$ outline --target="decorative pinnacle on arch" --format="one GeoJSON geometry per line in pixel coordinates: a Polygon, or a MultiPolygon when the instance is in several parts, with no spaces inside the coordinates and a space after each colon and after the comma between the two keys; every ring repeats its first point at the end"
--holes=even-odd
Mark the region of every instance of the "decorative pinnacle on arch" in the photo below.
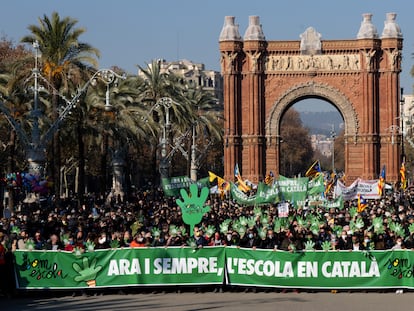
{"type": "Polygon", "coordinates": [[[378,38],[378,35],[377,30],[375,26],[372,22],[372,16],[374,16],[370,13],[364,13],[363,16],[363,20],[360,27],[359,31],[357,35],[357,39],[374,39],[378,38]]]}
{"type": "Polygon", "coordinates": [[[245,32],[244,39],[246,41],[252,40],[252,41],[256,40],[263,41],[265,40],[265,36],[262,29],[262,25],[260,24],[260,20],[259,16],[250,16],[249,19],[249,25],[245,32]]]}
{"type": "Polygon", "coordinates": [[[225,20],[224,23],[219,39],[220,42],[225,41],[242,41],[242,39],[239,33],[239,27],[235,22],[235,17],[233,16],[225,16],[225,20]]]}
{"type": "Polygon", "coordinates": [[[398,24],[395,22],[397,14],[395,13],[387,13],[386,15],[386,19],[384,23],[384,27],[381,38],[402,38],[403,36],[400,28],[398,24]]]}

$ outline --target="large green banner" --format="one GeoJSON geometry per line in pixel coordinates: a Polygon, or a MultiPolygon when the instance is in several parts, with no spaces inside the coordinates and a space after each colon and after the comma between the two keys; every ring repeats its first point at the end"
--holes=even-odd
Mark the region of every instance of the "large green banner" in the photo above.
{"type": "Polygon", "coordinates": [[[188,247],[171,247],[167,248],[148,248],[99,250],[78,255],[62,251],[15,251],[15,270],[19,288],[32,289],[46,288],[55,289],[71,288],[164,285],[227,284],[290,288],[349,289],[366,288],[414,288],[414,252],[407,250],[360,252],[361,251],[324,251],[292,252],[226,247],[208,247],[194,250],[188,247]]]}
{"type": "Polygon", "coordinates": [[[308,185],[307,195],[309,196],[313,196],[323,194],[325,190],[324,178],[322,174],[319,174],[318,176],[314,178],[309,180],[308,185]]]}
{"type": "Polygon", "coordinates": [[[188,176],[177,176],[179,177],[163,178],[162,178],[161,182],[165,197],[166,196],[176,196],[176,197],[180,195],[180,189],[187,189],[191,186],[189,185],[196,183],[198,187],[198,188],[207,187],[210,185],[208,177],[195,181],[191,180],[188,176]]]}
{"type": "Polygon", "coordinates": [[[329,200],[331,201],[326,200],[322,202],[322,205],[325,209],[336,208],[340,210],[343,210],[344,208],[344,201],[342,196],[340,196],[332,200],[329,200]]]}
{"type": "Polygon", "coordinates": [[[256,195],[252,195],[250,196],[246,194],[237,187],[238,186],[233,183],[230,183],[230,188],[231,198],[235,200],[238,204],[245,205],[254,205],[256,202],[256,195]]]}
{"type": "Polygon", "coordinates": [[[293,206],[298,207],[298,202],[303,202],[306,200],[308,187],[309,177],[292,178],[288,178],[280,175],[278,183],[282,197],[281,199],[285,201],[290,201],[293,206]]]}
{"type": "Polygon", "coordinates": [[[360,251],[355,252],[347,251],[315,251],[294,253],[279,251],[272,251],[226,248],[226,266],[228,273],[228,284],[240,285],[267,286],[289,288],[319,288],[324,289],[355,288],[414,288],[414,253],[410,251],[374,251],[369,253],[360,251]]]}
{"type": "Polygon", "coordinates": [[[260,182],[258,185],[256,197],[256,204],[276,203],[280,201],[280,197],[279,188],[276,180],[272,185],[268,185],[264,183],[260,182]]]}
{"type": "Polygon", "coordinates": [[[221,247],[196,249],[175,247],[167,248],[131,248],[108,250],[98,250],[91,252],[86,252],[78,256],[73,253],[61,251],[15,251],[15,269],[19,288],[33,289],[38,288],[74,288],[97,287],[133,286],[142,285],[177,285],[200,284],[222,284],[224,272],[224,251],[221,247]]]}

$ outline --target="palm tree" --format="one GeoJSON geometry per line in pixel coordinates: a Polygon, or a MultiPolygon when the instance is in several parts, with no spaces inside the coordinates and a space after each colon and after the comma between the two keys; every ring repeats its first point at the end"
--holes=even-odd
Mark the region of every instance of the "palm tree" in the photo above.
{"type": "MultiPolygon", "coordinates": [[[[12,129],[9,124],[1,124],[2,139],[6,139],[8,144],[2,143],[2,155],[6,156],[0,160],[4,163],[3,170],[8,173],[12,173],[20,171],[24,169],[24,155],[27,145],[26,140],[28,139],[26,133],[30,126],[30,116],[27,115],[30,108],[30,98],[25,90],[24,82],[28,67],[28,52],[23,52],[19,49],[17,52],[9,44],[8,49],[8,53],[5,54],[13,57],[13,59],[1,58],[0,90],[1,110],[13,127],[12,129]],[[18,137],[23,148],[19,149],[17,147],[18,137]]],[[[9,208],[12,210],[14,206],[14,189],[9,189],[9,208]]]]}
{"type": "Polygon", "coordinates": [[[199,167],[202,156],[207,156],[207,149],[217,141],[222,141],[223,131],[222,132],[223,122],[223,113],[222,106],[217,105],[217,99],[211,94],[213,93],[204,90],[200,87],[189,87],[183,95],[183,102],[192,109],[192,113],[191,114],[192,118],[188,120],[190,128],[194,126],[194,130],[192,131],[190,143],[189,142],[190,147],[198,149],[202,148],[199,155],[196,160],[197,170],[199,167]],[[196,145],[192,146],[195,141],[196,145]],[[192,137],[192,135],[196,135],[196,137],[192,137]]]}
{"type": "MultiPolygon", "coordinates": [[[[58,13],[53,12],[51,18],[45,15],[39,20],[39,25],[31,25],[27,27],[31,31],[31,35],[23,37],[21,41],[27,43],[31,43],[38,41],[43,61],[42,73],[49,82],[51,86],[53,95],[52,98],[52,121],[56,120],[58,116],[58,108],[62,100],[59,93],[64,94],[70,94],[68,76],[73,68],[84,70],[93,67],[97,68],[97,62],[96,58],[99,57],[99,51],[88,44],[79,41],[79,37],[85,32],[85,28],[75,28],[78,21],[69,17],[61,19],[58,13]]],[[[58,131],[57,130],[52,142],[53,148],[52,154],[53,158],[52,170],[55,187],[55,192],[59,191],[60,181],[59,175],[60,171],[60,144],[58,131]]]]}
{"type": "MultiPolygon", "coordinates": [[[[145,116],[145,120],[151,120],[150,125],[156,125],[150,129],[155,135],[155,137],[159,137],[159,135],[165,129],[168,133],[168,139],[173,140],[178,135],[182,135],[188,127],[191,122],[192,116],[192,109],[182,101],[184,91],[185,87],[174,74],[162,71],[159,61],[154,61],[145,68],[139,67],[141,73],[143,77],[144,81],[140,90],[141,95],[140,98],[142,103],[146,104],[150,113],[145,116]],[[160,100],[167,97],[171,99],[173,104],[168,108],[159,106],[160,100]],[[167,129],[166,118],[168,112],[169,122],[175,126],[167,129]]],[[[170,160],[159,157],[157,161],[157,153],[153,152],[153,168],[154,168],[153,176],[157,176],[155,168],[159,166],[156,162],[163,160],[170,160]]],[[[152,145],[157,145],[158,141],[154,141],[152,145]]]]}
{"type": "Polygon", "coordinates": [[[139,101],[139,90],[143,81],[140,77],[129,76],[125,80],[119,81],[111,89],[109,101],[111,108],[110,112],[102,100],[105,96],[105,88],[98,88],[88,93],[87,101],[90,108],[89,120],[97,131],[101,147],[101,163],[100,182],[101,194],[106,190],[108,172],[107,174],[108,159],[110,147],[112,147],[113,154],[119,154],[119,151],[124,148],[139,148],[143,140],[150,136],[149,130],[154,127],[147,124],[152,120],[145,120],[149,122],[143,122],[142,117],[148,113],[147,107],[139,101]]]}

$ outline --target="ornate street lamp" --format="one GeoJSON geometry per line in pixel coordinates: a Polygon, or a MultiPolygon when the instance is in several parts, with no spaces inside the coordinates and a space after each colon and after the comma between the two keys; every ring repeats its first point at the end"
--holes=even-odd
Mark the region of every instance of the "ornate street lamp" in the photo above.
{"type": "Polygon", "coordinates": [[[163,132],[160,143],[161,143],[161,154],[159,168],[160,175],[161,179],[164,178],[169,178],[170,160],[168,156],[169,136],[171,128],[170,118],[169,113],[169,109],[171,108],[173,101],[170,97],[163,97],[156,102],[155,108],[160,106],[164,108],[164,118],[165,116],[163,127],[163,132]]]}
{"type": "Polygon", "coordinates": [[[42,76],[38,67],[38,62],[40,57],[39,44],[37,41],[32,44],[35,51],[35,66],[32,71],[34,80],[34,99],[33,108],[30,114],[32,121],[33,119],[32,129],[30,137],[22,128],[18,122],[14,119],[6,106],[0,100],[0,110],[5,116],[18,135],[25,148],[26,154],[26,159],[28,162],[28,172],[36,176],[43,176],[44,172],[44,165],[46,161],[46,146],[58,129],[61,123],[76,105],[80,97],[87,89],[91,84],[95,85],[98,80],[104,82],[107,88],[106,95],[105,110],[109,111],[113,109],[109,101],[109,91],[110,85],[118,79],[125,79],[126,77],[120,75],[109,69],[101,69],[94,73],[90,79],[78,90],[71,100],[66,99],[66,97],[58,93],[49,82],[49,81],[42,76]],[[64,100],[66,105],[61,110],[57,118],[43,136],[41,136],[39,126],[39,119],[43,114],[39,107],[39,91],[42,87],[39,86],[39,79],[46,83],[60,97],[64,100]]]}
{"type": "Polygon", "coordinates": [[[170,158],[173,152],[168,152],[168,146],[170,145],[169,138],[171,127],[170,116],[169,111],[173,104],[179,105],[168,97],[162,97],[153,105],[144,118],[143,116],[142,119],[145,123],[149,119],[153,111],[162,108],[164,109],[163,129],[162,136],[159,138],[161,147],[160,156],[159,168],[160,178],[168,178],[169,176],[170,162],[170,158]]]}
{"type": "Polygon", "coordinates": [[[193,125],[192,128],[192,139],[191,152],[190,171],[190,176],[191,180],[196,181],[197,179],[198,166],[196,152],[196,125],[193,125]]]}

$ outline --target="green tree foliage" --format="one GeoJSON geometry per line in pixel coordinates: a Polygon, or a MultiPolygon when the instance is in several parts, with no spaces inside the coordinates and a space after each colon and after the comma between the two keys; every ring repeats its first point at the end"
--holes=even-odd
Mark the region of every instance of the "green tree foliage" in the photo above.
{"type": "MultiPolygon", "coordinates": [[[[0,41],[0,99],[2,108],[9,112],[9,116],[18,122],[23,128],[27,123],[25,102],[27,102],[27,95],[24,91],[24,79],[28,66],[28,61],[30,54],[22,45],[16,45],[10,40],[4,37],[0,41]]],[[[17,133],[10,125],[6,118],[0,118],[0,178],[2,178],[8,173],[19,171],[23,170],[25,165],[24,156],[24,150],[17,147],[18,141],[17,133]]],[[[13,209],[15,197],[15,193],[13,189],[9,189],[9,207],[13,209]]]]}
{"type": "Polygon", "coordinates": [[[345,170],[345,147],[344,132],[343,129],[335,139],[334,146],[334,155],[335,169],[337,172],[341,172],[345,170]]]}
{"type": "Polygon", "coordinates": [[[313,151],[308,129],[303,127],[300,115],[294,108],[289,108],[282,117],[281,126],[281,133],[282,141],[280,153],[281,167],[280,173],[287,177],[292,177],[301,174],[303,175],[312,163],[313,161],[313,151]]]}

